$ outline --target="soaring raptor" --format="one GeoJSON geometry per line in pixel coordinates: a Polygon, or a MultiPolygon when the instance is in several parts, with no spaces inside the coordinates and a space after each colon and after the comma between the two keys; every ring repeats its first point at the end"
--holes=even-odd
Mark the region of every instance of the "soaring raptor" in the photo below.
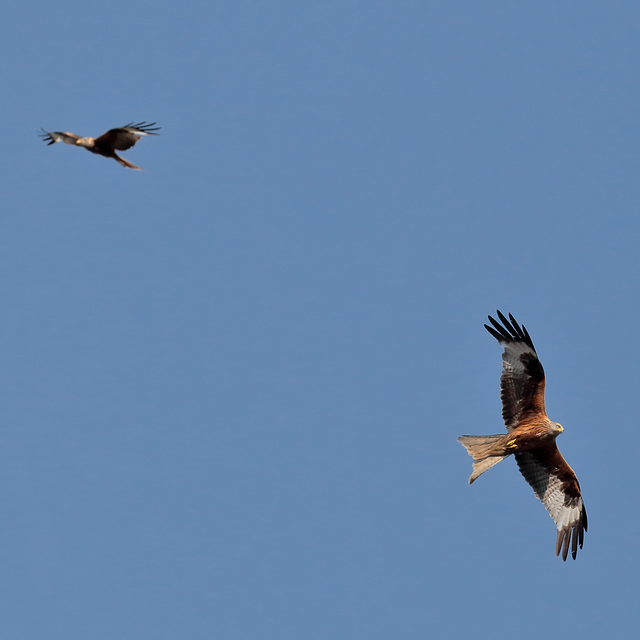
{"type": "Polygon", "coordinates": [[[584,534],[587,529],[587,516],[576,475],[560,453],[556,445],[556,437],[564,431],[561,425],[548,419],[544,405],[545,374],[525,326],[520,327],[512,315],[508,319],[498,310],[501,324],[489,315],[492,326],[484,325],[504,349],[501,382],[502,415],[507,429],[507,434],[483,436],[462,436],[458,438],[473,458],[473,471],[469,479],[470,485],[483,473],[513,453],[519,469],[555,522],[557,530],[556,555],[562,551],[562,558],[566,561],[570,545],[572,558],[576,558],[578,544],[582,549],[584,534]]]}
{"type": "Polygon", "coordinates": [[[83,147],[92,152],[115,160],[125,167],[138,170],[141,168],[119,156],[115,151],[123,151],[133,147],[142,136],[159,134],[153,133],[161,128],[154,127],[155,123],[139,122],[141,123],[130,123],[119,128],[111,129],[97,138],[87,137],[81,137],[69,132],[48,132],[43,129],[40,135],[49,145],[59,142],[83,147]]]}

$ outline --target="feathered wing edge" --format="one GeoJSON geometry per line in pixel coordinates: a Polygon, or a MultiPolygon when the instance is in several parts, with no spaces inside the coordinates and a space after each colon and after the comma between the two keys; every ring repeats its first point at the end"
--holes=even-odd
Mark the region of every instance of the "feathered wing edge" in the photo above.
{"type": "Polygon", "coordinates": [[[523,416],[527,414],[535,414],[546,416],[544,399],[545,381],[544,369],[537,355],[531,338],[525,327],[518,324],[513,315],[509,314],[510,321],[498,309],[497,314],[504,326],[489,315],[489,320],[493,326],[484,325],[488,332],[497,340],[504,350],[502,355],[503,369],[500,381],[502,406],[502,416],[508,431],[516,427],[523,416]]]}
{"type": "Polygon", "coordinates": [[[122,127],[111,129],[100,136],[95,140],[95,147],[100,148],[109,152],[121,151],[125,151],[136,145],[136,144],[143,136],[150,135],[160,135],[154,131],[158,131],[161,127],[153,127],[156,123],[150,123],[143,122],[139,123],[131,123],[122,127]]]}
{"type": "Polygon", "coordinates": [[[487,316],[493,327],[486,324],[483,326],[501,343],[506,342],[508,343],[518,341],[525,342],[535,353],[535,348],[528,332],[524,325],[520,326],[510,312],[509,315],[509,320],[497,309],[497,314],[504,327],[492,317],[487,316]]]}
{"type": "Polygon", "coordinates": [[[42,133],[38,133],[39,137],[43,138],[43,141],[47,142],[47,147],[58,142],[62,142],[67,144],[71,144],[75,145],[80,136],[67,132],[49,132],[41,128],[42,133]]]}
{"type": "Polygon", "coordinates": [[[162,128],[159,126],[153,126],[157,124],[156,122],[147,123],[145,120],[139,123],[135,123],[131,122],[120,128],[127,129],[133,129],[139,133],[147,135],[161,135],[153,132],[160,130],[162,128]]]}
{"type": "Polygon", "coordinates": [[[577,478],[574,472],[564,459],[555,445],[535,451],[516,453],[515,458],[522,474],[546,508],[557,526],[556,555],[562,554],[562,560],[566,561],[570,546],[572,559],[576,559],[578,547],[582,550],[584,538],[588,525],[587,515],[577,478]]]}

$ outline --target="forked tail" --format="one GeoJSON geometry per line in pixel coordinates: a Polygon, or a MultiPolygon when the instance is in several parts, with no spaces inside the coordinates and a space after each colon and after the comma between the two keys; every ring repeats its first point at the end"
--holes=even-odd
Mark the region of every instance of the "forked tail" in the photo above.
{"type": "Polygon", "coordinates": [[[114,153],[113,156],[122,166],[133,169],[137,170],[141,170],[142,169],[129,161],[114,153]]]}
{"type": "Polygon", "coordinates": [[[473,459],[473,471],[469,479],[469,484],[472,484],[480,475],[510,455],[505,448],[505,434],[501,435],[475,436],[462,436],[457,439],[467,450],[469,454],[473,459]]]}

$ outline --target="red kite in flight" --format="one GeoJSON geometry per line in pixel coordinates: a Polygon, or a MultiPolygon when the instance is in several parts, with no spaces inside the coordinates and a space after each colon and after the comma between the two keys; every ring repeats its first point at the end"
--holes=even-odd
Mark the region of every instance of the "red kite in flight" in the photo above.
{"type": "Polygon", "coordinates": [[[59,142],[83,147],[92,152],[109,158],[113,158],[123,166],[129,168],[138,170],[141,168],[116,154],[116,151],[123,151],[133,147],[142,136],[159,134],[153,133],[161,128],[154,127],[155,123],[140,122],[136,124],[130,123],[122,127],[111,129],[97,138],[87,137],[81,137],[68,132],[48,132],[43,129],[43,133],[39,134],[49,145],[59,142]]]}
{"type": "Polygon", "coordinates": [[[507,434],[483,436],[462,436],[458,439],[473,458],[473,470],[468,483],[473,483],[480,475],[513,453],[520,471],[555,522],[557,530],[556,555],[562,550],[562,558],[566,561],[570,543],[572,558],[576,558],[578,544],[582,549],[584,534],[587,529],[587,516],[577,477],[560,453],[556,445],[556,437],[564,430],[560,424],[550,421],[546,414],[544,400],[545,374],[525,326],[520,327],[510,313],[509,320],[498,310],[498,316],[502,325],[489,315],[489,320],[493,326],[483,325],[504,349],[501,382],[502,415],[507,429],[507,434]]]}

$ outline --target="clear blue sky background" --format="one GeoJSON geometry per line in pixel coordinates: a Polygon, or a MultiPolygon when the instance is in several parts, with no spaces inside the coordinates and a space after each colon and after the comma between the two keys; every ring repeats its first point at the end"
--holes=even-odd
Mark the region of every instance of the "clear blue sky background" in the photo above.
{"type": "Polygon", "coordinates": [[[628,637],[638,629],[638,435],[639,287],[638,88],[640,7],[637,2],[289,2],[8,2],[0,10],[0,47],[3,126],[0,234],[0,597],[2,635],[13,640],[340,639],[628,637]],[[510,459],[468,487],[471,461],[455,437],[503,431],[498,393],[501,349],[481,325],[496,308],[511,312],[528,327],[547,372],[547,410],[566,427],[558,445],[581,481],[591,526],[577,560],[564,563],[554,556],[555,527],[510,459]],[[125,156],[147,170],[139,173],[67,145],[46,147],[35,135],[39,127],[91,135],[140,119],[159,122],[162,136],[145,139],[125,156]]]}

